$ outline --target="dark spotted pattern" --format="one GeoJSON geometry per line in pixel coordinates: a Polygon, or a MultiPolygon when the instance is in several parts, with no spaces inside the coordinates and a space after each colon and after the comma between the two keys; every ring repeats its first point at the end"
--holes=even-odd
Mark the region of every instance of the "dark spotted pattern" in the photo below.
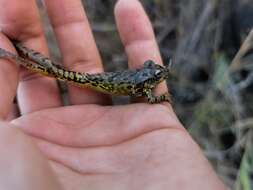
{"type": "Polygon", "coordinates": [[[48,76],[76,84],[82,87],[90,87],[99,91],[106,93],[118,95],[127,95],[131,96],[136,97],[146,96],[150,103],[157,103],[165,101],[170,101],[170,94],[166,93],[159,96],[153,95],[152,91],[155,86],[159,83],[163,81],[168,78],[169,74],[170,67],[163,67],[157,64],[150,60],[146,61],[143,68],[132,70],[128,70],[113,72],[107,72],[95,74],[82,73],[74,71],[69,71],[54,63],[48,58],[42,54],[33,50],[26,48],[22,44],[17,42],[13,42],[19,54],[19,56],[0,48],[0,57],[14,59],[19,62],[25,67],[31,70],[42,74],[48,76]]]}

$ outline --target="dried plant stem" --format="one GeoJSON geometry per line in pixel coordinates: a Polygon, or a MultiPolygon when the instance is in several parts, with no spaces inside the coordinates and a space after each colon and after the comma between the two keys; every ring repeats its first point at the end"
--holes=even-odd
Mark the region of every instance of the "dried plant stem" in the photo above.
{"type": "Polygon", "coordinates": [[[253,47],[253,29],[251,29],[251,30],[244,42],[237,53],[232,62],[229,68],[230,68],[230,71],[234,71],[234,70],[238,69],[239,66],[241,62],[241,59],[248,51],[249,50],[253,47]]]}

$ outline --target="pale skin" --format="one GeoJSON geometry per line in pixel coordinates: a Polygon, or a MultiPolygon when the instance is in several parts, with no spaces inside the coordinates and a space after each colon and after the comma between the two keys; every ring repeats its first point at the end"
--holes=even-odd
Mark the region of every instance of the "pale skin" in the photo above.
{"type": "MultiPolygon", "coordinates": [[[[133,189],[211,189],[222,190],[226,188],[216,174],[198,146],[179,122],[171,107],[168,103],[151,105],[136,99],[134,104],[123,106],[110,106],[110,98],[88,89],[82,89],[69,85],[69,95],[72,106],[63,106],[55,80],[32,73],[5,59],[0,59],[0,86],[3,93],[0,93],[0,116],[4,122],[0,124],[0,189],[69,189],[80,190],[115,189],[120,190],[133,189]],[[11,104],[17,93],[20,116],[15,111],[15,107],[11,104]]],[[[89,72],[103,72],[101,60],[84,11],[79,0],[44,0],[63,58],[65,67],[78,71],[89,72]]],[[[129,60],[129,68],[139,67],[146,59],[152,59],[158,63],[162,63],[151,25],[140,3],[136,0],[119,0],[115,7],[115,15],[117,26],[129,60]]],[[[34,0],[0,0],[0,47],[15,52],[13,47],[6,36],[20,40],[28,47],[48,55],[47,46],[34,0]]],[[[161,84],[157,90],[158,94],[167,91],[165,84],[161,84]]]]}

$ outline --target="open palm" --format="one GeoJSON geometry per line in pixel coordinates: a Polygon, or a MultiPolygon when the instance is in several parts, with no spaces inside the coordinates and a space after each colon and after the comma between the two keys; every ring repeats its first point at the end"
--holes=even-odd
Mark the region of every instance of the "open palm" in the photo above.
{"type": "MultiPolygon", "coordinates": [[[[14,118],[11,122],[33,137],[40,150],[46,155],[48,161],[61,184],[66,189],[159,189],[208,188],[205,183],[209,183],[210,189],[216,189],[220,184],[209,165],[194,142],[178,121],[169,104],[153,105],[141,102],[123,106],[110,106],[110,98],[88,89],[82,89],[69,85],[69,94],[71,106],[63,107],[55,80],[29,72],[2,58],[0,68],[0,85],[4,93],[0,95],[1,115],[3,119],[9,115],[13,99],[16,94],[16,89],[21,116],[14,118]],[[193,181],[200,177],[203,177],[201,181],[193,181]]],[[[45,0],[44,2],[56,35],[63,58],[65,66],[70,69],[85,72],[103,72],[102,63],[80,0],[45,0]]],[[[162,63],[151,25],[140,3],[136,0],[121,0],[116,4],[115,13],[118,29],[129,59],[129,68],[140,67],[146,59],[152,59],[159,63],[162,63]]],[[[0,46],[10,50],[14,50],[6,36],[22,41],[25,46],[47,54],[47,46],[34,0],[21,1],[17,0],[0,0],[0,26],[2,30],[0,46]]],[[[162,84],[157,88],[158,93],[166,91],[166,84],[162,84]]]]}

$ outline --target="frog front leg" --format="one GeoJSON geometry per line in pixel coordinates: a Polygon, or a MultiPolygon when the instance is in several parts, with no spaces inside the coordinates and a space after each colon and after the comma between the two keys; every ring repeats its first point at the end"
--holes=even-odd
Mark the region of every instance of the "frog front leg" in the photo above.
{"type": "Polygon", "coordinates": [[[156,103],[160,103],[166,101],[170,103],[173,101],[171,101],[171,97],[170,93],[167,92],[161,95],[157,96],[153,94],[151,89],[147,90],[146,89],[145,93],[147,97],[149,103],[153,103],[152,104],[156,103]]]}

